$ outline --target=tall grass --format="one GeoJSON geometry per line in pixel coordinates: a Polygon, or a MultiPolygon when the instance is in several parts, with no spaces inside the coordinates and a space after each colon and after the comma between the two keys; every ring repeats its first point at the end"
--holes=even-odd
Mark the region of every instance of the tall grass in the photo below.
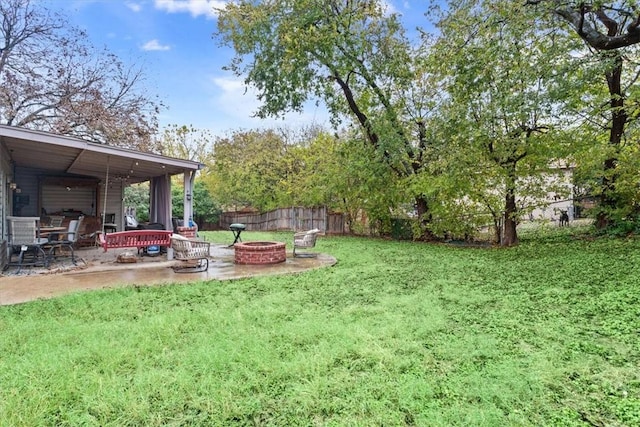
{"type": "MultiPolygon", "coordinates": [[[[77,294],[50,300],[0,308],[0,426],[70,425],[130,426],[201,425],[239,426],[250,425],[299,426],[317,425],[522,426],[640,425],[640,240],[591,239],[573,229],[560,231],[524,234],[521,246],[511,249],[482,249],[345,237],[322,237],[316,248],[338,258],[337,266],[294,275],[157,287],[139,286],[77,294]]],[[[283,240],[290,235],[244,232],[243,240],[283,240]]],[[[227,242],[228,233],[207,233],[208,240],[227,242]]]]}

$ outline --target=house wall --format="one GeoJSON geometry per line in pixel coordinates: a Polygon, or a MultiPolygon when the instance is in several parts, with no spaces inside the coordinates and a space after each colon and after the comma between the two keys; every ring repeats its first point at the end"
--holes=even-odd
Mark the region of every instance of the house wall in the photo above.
{"type": "Polygon", "coordinates": [[[45,211],[49,214],[67,211],[78,211],[90,216],[96,216],[96,196],[97,189],[83,186],[79,187],[67,187],[59,185],[43,184],[40,188],[40,202],[42,215],[45,211]]]}
{"type": "Polygon", "coordinates": [[[554,186],[562,188],[563,192],[548,192],[544,205],[536,208],[531,212],[528,218],[530,220],[545,220],[558,221],[562,211],[567,211],[570,220],[574,220],[574,204],[573,195],[574,191],[573,180],[573,170],[570,168],[558,168],[555,173],[550,175],[545,178],[546,186],[550,187],[554,186]]]}
{"type": "Polygon", "coordinates": [[[574,206],[572,198],[567,200],[561,200],[550,203],[548,206],[535,209],[528,218],[531,220],[545,220],[558,221],[562,210],[568,213],[570,221],[574,219],[574,206]]]}
{"type": "Polygon", "coordinates": [[[13,196],[13,206],[12,211],[8,214],[16,216],[28,216],[35,217],[40,215],[38,204],[38,176],[45,172],[37,169],[16,167],[14,179],[19,189],[15,190],[13,196]]]}
{"type": "MultiPolygon", "coordinates": [[[[13,214],[17,216],[41,216],[44,209],[48,214],[68,212],[81,212],[87,216],[101,217],[105,200],[105,186],[103,182],[92,184],[93,179],[83,182],[84,177],[64,176],[66,177],[52,176],[49,171],[33,168],[16,168],[16,181],[21,193],[13,195],[13,214]],[[74,180],[78,180],[78,185],[73,184],[74,180]]],[[[106,212],[116,214],[116,224],[122,224],[123,218],[123,205],[124,185],[123,181],[112,181],[106,188],[106,212]]],[[[117,230],[123,230],[120,225],[117,230]]]]}
{"type": "Polygon", "coordinates": [[[6,216],[9,214],[11,206],[11,190],[7,187],[12,178],[12,169],[8,153],[3,146],[0,146],[0,229],[0,268],[4,269],[4,266],[8,263],[7,235],[6,216]]]}
{"type": "MultiPolygon", "coordinates": [[[[123,182],[110,182],[106,189],[106,214],[115,214],[115,223],[117,226],[117,231],[124,231],[124,190],[125,186],[123,182]]],[[[99,184],[98,197],[98,208],[97,215],[101,217],[104,211],[103,206],[105,206],[105,187],[103,183],[99,184]]]]}

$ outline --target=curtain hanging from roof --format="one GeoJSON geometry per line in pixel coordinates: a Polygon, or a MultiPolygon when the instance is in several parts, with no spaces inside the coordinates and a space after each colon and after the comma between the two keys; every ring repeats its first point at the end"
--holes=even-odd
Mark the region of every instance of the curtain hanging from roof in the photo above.
{"type": "Polygon", "coordinates": [[[150,182],[150,222],[153,222],[163,224],[166,230],[172,230],[171,213],[171,184],[169,175],[165,175],[152,178],[150,182]]]}
{"type": "Polygon", "coordinates": [[[105,229],[104,227],[106,215],[107,201],[109,181],[110,156],[107,156],[106,173],[104,184],[104,199],[102,207],[103,207],[101,218],[102,230],[101,230],[103,234],[105,233],[105,229]]]}

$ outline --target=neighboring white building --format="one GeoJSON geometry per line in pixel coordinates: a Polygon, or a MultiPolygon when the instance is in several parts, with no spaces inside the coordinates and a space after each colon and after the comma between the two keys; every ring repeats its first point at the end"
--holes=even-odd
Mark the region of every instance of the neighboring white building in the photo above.
{"type": "Polygon", "coordinates": [[[573,197],[574,193],[573,175],[574,165],[557,162],[551,167],[557,172],[544,178],[545,183],[545,187],[553,189],[547,193],[546,199],[525,218],[522,219],[534,221],[539,220],[544,220],[559,221],[560,216],[562,211],[567,212],[570,221],[575,219],[574,201],[573,197]]]}

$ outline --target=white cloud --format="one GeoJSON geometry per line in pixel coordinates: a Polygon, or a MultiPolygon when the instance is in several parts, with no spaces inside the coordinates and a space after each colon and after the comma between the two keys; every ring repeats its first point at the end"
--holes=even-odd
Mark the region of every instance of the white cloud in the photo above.
{"type": "Polygon", "coordinates": [[[170,50],[170,46],[168,45],[161,45],[157,39],[154,39],[149,41],[142,46],[142,50],[147,51],[165,51],[170,50]]]}
{"type": "Polygon", "coordinates": [[[222,77],[213,77],[212,82],[220,93],[219,97],[215,100],[215,103],[225,108],[226,112],[235,115],[240,115],[244,118],[248,117],[256,111],[260,105],[255,91],[251,88],[247,88],[242,80],[222,77]]]}
{"type": "Polygon", "coordinates": [[[217,13],[216,8],[224,8],[226,4],[226,1],[216,0],[154,0],[154,4],[157,9],[165,11],[169,13],[182,13],[186,12],[190,13],[193,17],[197,17],[203,15],[209,19],[213,19],[217,17],[217,13]]]}
{"type": "Polygon", "coordinates": [[[142,9],[142,5],[138,3],[130,2],[126,2],[125,4],[131,11],[136,12],[140,12],[142,9]]]}
{"type": "Polygon", "coordinates": [[[284,117],[261,119],[252,116],[260,106],[260,102],[257,98],[257,91],[251,87],[247,88],[242,80],[237,78],[214,77],[210,80],[220,94],[212,100],[212,107],[218,111],[224,111],[226,118],[225,124],[227,129],[240,128],[263,128],[285,126],[294,128],[314,124],[327,124],[329,120],[328,115],[325,109],[308,103],[302,113],[286,113],[284,117]]]}
{"type": "Polygon", "coordinates": [[[397,8],[389,1],[387,0],[382,0],[381,5],[382,9],[385,15],[390,15],[398,12],[397,8]]]}
{"type": "Polygon", "coordinates": [[[160,126],[164,127],[170,124],[190,124],[200,129],[206,129],[215,135],[223,136],[230,131],[241,130],[279,128],[284,127],[292,129],[300,129],[313,124],[329,127],[329,119],[325,108],[316,106],[311,101],[306,105],[304,113],[290,113],[278,118],[261,119],[253,116],[260,104],[256,97],[256,90],[251,88],[246,89],[243,79],[234,76],[216,75],[202,76],[206,80],[200,80],[200,74],[189,77],[190,82],[197,85],[197,89],[193,87],[180,88],[186,93],[192,93],[197,90],[199,95],[185,100],[184,94],[174,101],[167,99],[167,103],[171,107],[159,115],[160,126]]]}

